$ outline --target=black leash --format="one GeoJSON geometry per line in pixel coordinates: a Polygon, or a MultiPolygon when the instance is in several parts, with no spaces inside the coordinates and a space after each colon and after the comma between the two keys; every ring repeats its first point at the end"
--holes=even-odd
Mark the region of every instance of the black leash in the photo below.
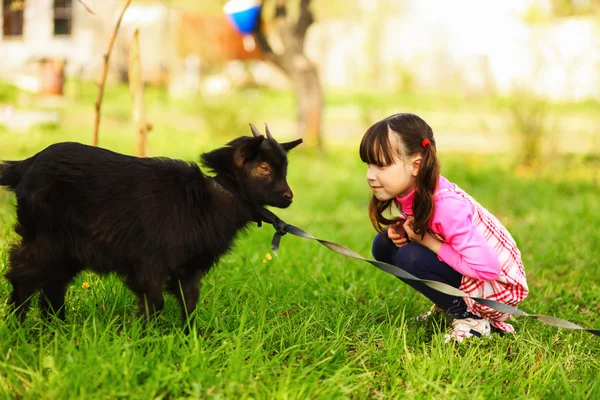
{"type": "Polygon", "coordinates": [[[566,329],[586,331],[600,337],[600,330],[585,328],[566,320],[550,316],[530,314],[512,306],[492,300],[470,296],[464,292],[452,286],[440,282],[421,279],[393,265],[383,262],[365,258],[358,253],[342,245],[315,237],[301,229],[283,221],[272,212],[265,208],[257,205],[240,195],[226,183],[222,184],[220,179],[216,181],[232,193],[250,204],[260,218],[257,222],[260,227],[262,221],[272,224],[275,230],[270,249],[277,255],[282,236],[289,234],[303,238],[317,241],[332,251],[345,256],[367,262],[385,272],[402,279],[421,282],[442,293],[458,297],[469,298],[490,308],[504,313],[533,318],[547,325],[566,329]]]}

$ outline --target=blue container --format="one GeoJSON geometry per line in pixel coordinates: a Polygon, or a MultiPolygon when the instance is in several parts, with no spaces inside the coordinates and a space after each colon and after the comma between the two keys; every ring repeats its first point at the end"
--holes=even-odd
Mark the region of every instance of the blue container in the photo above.
{"type": "Polygon", "coordinates": [[[255,29],[258,22],[259,12],[260,14],[261,4],[251,0],[232,0],[225,4],[223,9],[236,29],[243,34],[251,34],[255,29]]]}

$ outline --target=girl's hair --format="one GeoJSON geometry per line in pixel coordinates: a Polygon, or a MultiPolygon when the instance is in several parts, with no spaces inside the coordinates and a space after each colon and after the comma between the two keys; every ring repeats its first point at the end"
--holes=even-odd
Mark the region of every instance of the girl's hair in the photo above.
{"type": "MultiPolygon", "coordinates": [[[[432,129],[424,120],[414,114],[400,113],[391,116],[372,125],[366,132],[360,144],[360,157],[363,162],[379,166],[385,166],[393,163],[395,154],[402,159],[420,154],[422,158],[419,172],[416,178],[416,186],[413,202],[414,222],[413,229],[415,233],[424,236],[428,228],[428,224],[434,213],[434,203],[433,196],[437,187],[440,170],[439,162],[436,153],[436,147],[432,129]],[[390,130],[398,135],[406,154],[402,154],[400,150],[389,141],[389,134],[390,130]],[[429,143],[423,141],[429,139],[429,143]]],[[[396,222],[385,217],[383,213],[393,205],[394,199],[380,201],[373,194],[369,206],[369,216],[374,227],[379,232],[385,232],[386,226],[396,222]]]]}

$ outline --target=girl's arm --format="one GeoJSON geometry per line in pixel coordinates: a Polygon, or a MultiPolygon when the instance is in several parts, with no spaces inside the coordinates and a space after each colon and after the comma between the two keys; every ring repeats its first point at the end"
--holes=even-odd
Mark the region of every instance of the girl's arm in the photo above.
{"type": "Polygon", "coordinates": [[[439,227],[445,239],[439,246],[437,254],[439,259],[449,265],[462,274],[483,281],[493,281],[501,275],[501,265],[494,250],[477,231],[472,223],[473,209],[471,205],[454,198],[445,198],[437,203],[432,226],[439,227]]]}

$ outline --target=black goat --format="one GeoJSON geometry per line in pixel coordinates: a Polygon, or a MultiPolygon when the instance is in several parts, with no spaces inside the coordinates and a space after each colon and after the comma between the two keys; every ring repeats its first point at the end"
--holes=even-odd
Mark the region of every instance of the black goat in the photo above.
{"type": "Polygon", "coordinates": [[[40,305],[45,316],[54,310],[64,320],[64,299],[67,286],[79,271],[88,268],[100,274],[115,272],[124,278],[128,287],[138,296],[141,312],[151,314],[163,308],[163,290],[177,293],[185,317],[194,311],[199,297],[200,280],[230,247],[237,233],[258,218],[252,204],[287,208],[292,202],[293,194],[286,180],[287,168],[287,152],[301,143],[301,139],[279,145],[266,127],[266,138],[251,124],[253,137],[239,137],[223,147],[201,155],[202,164],[217,175],[213,178],[205,175],[196,164],[165,158],[138,158],[76,143],[57,143],[22,161],[6,161],[0,164],[0,185],[8,187],[17,194],[17,223],[14,230],[23,238],[9,250],[10,267],[6,275],[13,287],[10,302],[24,320],[30,297],[41,289],[40,305]]]}

